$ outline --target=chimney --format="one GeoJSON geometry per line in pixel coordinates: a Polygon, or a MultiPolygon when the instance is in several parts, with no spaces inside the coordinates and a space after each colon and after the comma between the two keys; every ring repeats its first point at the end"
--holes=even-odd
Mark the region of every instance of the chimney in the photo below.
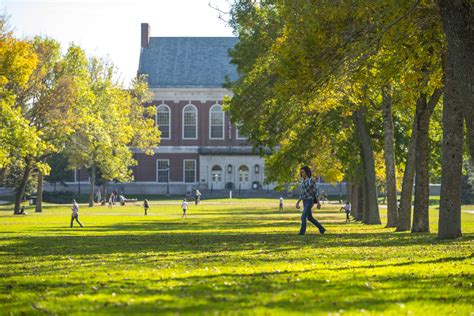
{"type": "Polygon", "coordinates": [[[150,30],[150,25],[147,23],[142,23],[141,26],[141,47],[144,48],[148,48],[149,44],[150,30]]]}

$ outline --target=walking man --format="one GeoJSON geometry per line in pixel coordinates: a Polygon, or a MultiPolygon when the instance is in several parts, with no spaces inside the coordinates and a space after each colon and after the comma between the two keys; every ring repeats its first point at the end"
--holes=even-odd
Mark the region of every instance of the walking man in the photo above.
{"type": "Polygon", "coordinates": [[[315,202],[319,205],[316,195],[316,182],[311,178],[312,174],[310,168],[307,166],[305,166],[300,169],[300,174],[302,178],[301,187],[301,194],[296,204],[296,208],[299,209],[300,207],[300,202],[303,201],[303,209],[301,219],[301,226],[299,234],[304,235],[306,231],[306,220],[308,220],[316,226],[319,230],[321,234],[324,234],[326,230],[312,215],[312,207],[315,202]]]}
{"type": "Polygon", "coordinates": [[[80,225],[81,229],[83,226],[79,220],[78,215],[79,217],[78,211],[79,213],[79,206],[75,200],[73,200],[73,203],[71,208],[72,210],[72,214],[70,226],[72,229],[74,220],[76,220],[76,222],[80,225]]]}

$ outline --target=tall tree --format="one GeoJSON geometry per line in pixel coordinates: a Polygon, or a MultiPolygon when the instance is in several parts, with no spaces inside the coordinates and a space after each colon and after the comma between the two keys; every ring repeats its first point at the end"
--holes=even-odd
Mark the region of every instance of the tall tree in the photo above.
{"type": "Polygon", "coordinates": [[[40,133],[41,150],[25,157],[24,169],[24,175],[16,193],[15,204],[15,212],[19,209],[30,174],[34,172],[38,173],[38,182],[36,212],[42,212],[42,195],[43,175],[49,173],[49,166],[45,162],[47,157],[62,150],[67,138],[72,132],[72,125],[71,108],[73,104],[74,86],[74,74],[67,71],[69,69],[66,64],[73,61],[61,57],[60,44],[53,39],[36,37],[31,42],[38,58],[38,64],[29,78],[25,88],[17,90],[16,106],[21,109],[23,116],[28,120],[30,125],[35,127],[40,133]]]}
{"type": "Polygon", "coordinates": [[[434,109],[441,95],[442,91],[441,89],[436,89],[427,101],[427,96],[422,92],[417,102],[415,118],[416,122],[416,139],[415,168],[416,172],[415,181],[415,190],[414,213],[413,219],[412,232],[430,232],[429,223],[429,164],[430,159],[429,136],[429,131],[430,119],[434,109]]]}
{"type": "Polygon", "coordinates": [[[472,34],[474,27],[474,4],[469,0],[439,0],[438,2],[448,46],[445,68],[445,85],[443,115],[442,171],[438,238],[456,238],[461,236],[461,194],[464,129],[464,120],[466,120],[469,132],[468,142],[471,146],[471,160],[474,155],[472,146],[473,116],[472,97],[474,93],[473,75],[474,41],[472,34]]]}
{"type": "Polygon", "coordinates": [[[366,107],[362,107],[354,112],[354,119],[359,139],[362,164],[364,172],[364,180],[363,184],[364,188],[364,199],[365,203],[363,221],[366,224],[381,224],[378,206],[378,198],[376,184],[375,165],[371,140],[366,127],[366,107]]]}
{"type": "Polygon", "coordinates": [[[100,170],[102,179],[108,181],[115,180],[123,182],[131,179],[131,166],[135,165],[132,149],[143,150],[147,153],[151,153],[153,147],[159,145],[159,132],[151,115],[154,114],[154,107],[143,107],[150,95],[143,77],[133,81],[131,89],[127,90],[117,83],[114,77],[114,67],[106,61],[96,58],[92,58],[89,63],[82,52],[80,66],[88,71],[89,76],[83,88],[81,106],[76,109],[78,118],[76,129],[65,150],[66,155],[72,167],[88,170],[90,178],[89,206],[93,206],[97,170],[100,170]]]}
{"type": "Polygon", "coordinates": [[[395,227],[398,221],[397,198],[396,172],[395,149],[394,126],[392,112],[392,103],[391,88],[389,83],[382,88],[382,112],[384,127],[384,156],[386,168],[386,184],[387,206],[387,222],[386,227],[395,227]]]}

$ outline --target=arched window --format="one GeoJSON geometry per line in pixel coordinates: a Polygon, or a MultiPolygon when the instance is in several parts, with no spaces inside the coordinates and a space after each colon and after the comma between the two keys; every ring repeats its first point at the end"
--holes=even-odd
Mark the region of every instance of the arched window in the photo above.
{"type": "Polygon", "coordinates": [[[184,107],[183,112],[183,139],[197,139],[197,124],[198,116],[197,109],[194,105],[190,104],[189,104],[184,107]]]}
{"type": "Polygon", "coordinates": [[[249,180],[249,168],[247,166],[243,165],[239,167],[239,181],[242,182],[248,182],[249,180]]]}
{"type": "Polygon", "coordinates": [[[211,172],[212,181],[215,182],[220,182],[222,179],[222,168],[218,165],[216,165],[212,167],[211,172]]]}
{"type": "Polygon", "coordinates": [[[222,109],[222,105],[216,104],[211,107],[209,115],[209,120],[210,124],[209,127],[210,139],[224,139],[224,113],[222,109]]]}
{"type": "Polygon", "coordinates": [[[159,128],[161,132],[161,139],[170,139],[171,133],[170,129],[171,115],[170,109],[167,105],[163,104],[162,104],[158,106],[157,110],[156,123],[159,128]]]}

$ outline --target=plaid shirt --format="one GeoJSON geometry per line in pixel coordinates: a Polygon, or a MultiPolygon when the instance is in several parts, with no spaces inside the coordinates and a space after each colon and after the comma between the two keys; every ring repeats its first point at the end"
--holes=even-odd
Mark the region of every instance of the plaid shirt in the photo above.
{"type": "Polygon", "coordinates": [[[317,191],[316,184],[316,183],[312,178],[308,178],[301,181],[301,193],[299,198],[302,200],[309,199],[313,199],[317,191]]]}

